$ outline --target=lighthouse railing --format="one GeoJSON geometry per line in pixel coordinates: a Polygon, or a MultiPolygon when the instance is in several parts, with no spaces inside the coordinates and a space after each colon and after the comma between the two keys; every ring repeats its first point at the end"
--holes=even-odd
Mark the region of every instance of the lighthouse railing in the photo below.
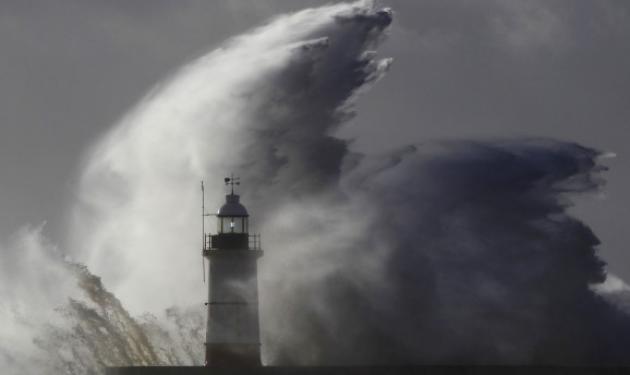
{"type": "Polygon", "coordinates": [[[203,250],[210,250],[211,248],[211,235],[209,234],[204,234],[204,241],[203,250]]]}
{"type": "MultiPolygon", "coordinates": [[[[259,234],[248,234],[248,249],[253,250],[261,250],[262,246],[261,235],[259,234]]],[[[212,234],[204,234],[203,251],[209,251],[214,249],[212,242],[212,234]]]]}
{"type": "Polygon", "coordinates": [[[261,235],[259,234],[250,234],[249,237],[249,249],[254,250],[261,250],[262,246],[261,245],[261,235]]]}

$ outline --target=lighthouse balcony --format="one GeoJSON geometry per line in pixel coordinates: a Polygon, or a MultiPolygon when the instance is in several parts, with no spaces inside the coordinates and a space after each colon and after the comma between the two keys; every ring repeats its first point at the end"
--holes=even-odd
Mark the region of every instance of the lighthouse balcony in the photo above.
{"type": "Polygon", "coordinates": [[[206,234],[203,251],[222,250],[261,250],[261,239],[260,234],[234,233],[222,233],[215,235],[206,234]]]}

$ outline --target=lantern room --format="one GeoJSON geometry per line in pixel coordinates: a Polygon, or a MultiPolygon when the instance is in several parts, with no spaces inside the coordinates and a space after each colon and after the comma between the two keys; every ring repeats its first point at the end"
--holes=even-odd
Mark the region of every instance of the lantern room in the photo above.
{"type": "Polygon", "coordinates": [[[220,234],[235,233],[244,234],[248,233],[248,213],[245,207],[239,202],[240,196],[232,193],[226,196],[226,203],[218,210],[217,217],[217,233],[220,234]]]}
{"type": "MultiPolygon", "coordinates": [[[[206,235],[204,231],[204,251],[214,249],[237,250],[258,249],[260,240],[259,235],[249,235],[249,215],[247,210],[240,202],[240,196],[234,193],[234,187],[240,184],[238,177],[232,177],[225,178],[225,183],[230,189],[225,202],[218,210],[216,215],[217,221],[217,235],[206,235]]],[[[203,213],[204,217],[209,215],[203,213]]]]}

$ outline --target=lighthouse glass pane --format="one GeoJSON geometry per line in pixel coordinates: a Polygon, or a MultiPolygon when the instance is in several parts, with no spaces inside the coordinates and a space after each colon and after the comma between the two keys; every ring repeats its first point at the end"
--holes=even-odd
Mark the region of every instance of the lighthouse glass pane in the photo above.
{"type": "Polygon", "coordinates": [[[221,217],[217,219],[218,228],[217,229],[218,233],[247,233],[248,231],[247,217],[221,217]]]}
{"type": "Polygon", "coordinates": [[[229,217],[224,217],[226,218],[221,218],[222,224],[221,233],[230,233],[231,231],[231,227],[230,225],[231,221],[229,217]]]}
{"type": "Polygon", "coordinates": [[[238,233],[243,233],[243,218],[241,217],[233,217],[235,218],[231,218],[230,226],[231,232],[238,233]]]}

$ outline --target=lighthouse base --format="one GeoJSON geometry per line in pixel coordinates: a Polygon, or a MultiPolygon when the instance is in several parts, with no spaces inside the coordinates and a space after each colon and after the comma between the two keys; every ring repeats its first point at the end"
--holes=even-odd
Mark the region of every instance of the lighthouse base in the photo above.
{"type": "Polygon", "coordinates": [[[215,343],[205,343],[206,351],[206,365],[216,367],[257,367],[261,366],[260,353],[260,344],[237,344],[215,343]]]}

